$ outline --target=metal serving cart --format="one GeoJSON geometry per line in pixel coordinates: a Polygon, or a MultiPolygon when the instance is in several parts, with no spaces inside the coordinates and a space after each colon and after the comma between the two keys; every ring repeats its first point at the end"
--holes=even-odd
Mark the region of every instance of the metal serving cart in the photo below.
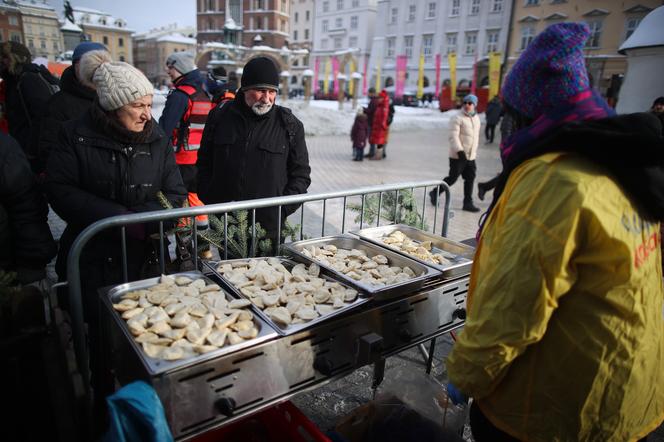
{"type": "MultiPolygon", "coordinates": [[[[436,337],[461,327],[464,323],[466,294],[468,289],[467,271],[456,271],[447,276],[434,267],[414,263],[422,269],[415,284],[407,284],[384,297],[372,295],[370,289],[363,292],[366,300],[346,311],[293,333],[285,334],[270,330],[264,320],[258,338],[240,346],[176,362],[156,364],[144,355],[124,327],[110,304],[119,294],[135,286],[132,282],[104,290],[101,294],[104,307],[102,317],[109,326],[110,367],[121,385],[141,378],[152,385],[162,401],[171,430],[177,440],[186,440],[287,399],[301,392],[316,388],[368,364],[375,364],[374,386],[382,380],[386,358],[407,349],[431,341],[427,364],[430,371],[436,337]]],[[[74,243],[68,258],[68,290],[77,363],[90,396],[81,294],[80,255],[85,244],[99,232],[115,227],[121,227],[122,251],[126,253],[125,226],[136,223],[157,222],[164,236],[164,220],[208,214],[225,214],[239,210],[249,210],[254,224],[256,209],[294,204],[304,204],[315,201],[323,202],[322,236],[325,232],[326,202],[336,198],[343,199],[343,217],[341,233],[345,232],[347,200],[352,197],[360,198],[362,210],[367,195],[379,194],[379,205],[385,193],[394,191],[397,200],[399,191],[421,189],[423,194],[422,225],[425,218],[427,188],[441,185],[445,194],[441,236],[446,236],[449,217],[449,188],[440,180],[367,187],[353,190],[255,200],[114,217],[97,222],[83,231],[74,243]]],[[[203,274],[231,292],[231,288],[208,267],[196,262],[203,274]]],[[[284,246],[296,259],[299,242],[284,246]]],[[[384,250],[375,244],[367,243],[367,250],[384,250]]],[[[433,215],[433,230],[436,230],[437,206],[433,215]]],[[[363,209],[360,213],[360,233],[363,228],[363,209]]],[[[160,240],[162,259],[166,251],[160,240]]],[[[354,236],[353,244],[363,241],[354,236]]],[[[126,255],[122,262],[126,273],[126,255]]],[[[394,253],[385,247],[385,254],[394,253]]],[[[380,227],[380,215],[375,224],[380,227]]]]}

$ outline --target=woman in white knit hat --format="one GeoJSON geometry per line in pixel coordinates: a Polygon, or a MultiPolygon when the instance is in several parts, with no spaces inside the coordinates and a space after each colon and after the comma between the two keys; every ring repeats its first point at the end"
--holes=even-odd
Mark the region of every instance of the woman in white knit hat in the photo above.
{"type": "MultiPolygon", "coordinates": [[[[87,56],[80,68],[81,80],[94,86],[98,96],[91,108],[81,119],[69,121],[63,125],[58,145],[50,154],[47,166],[47,192],[52,208],[68,224],[61,238],[56,270],[60,279],[66,279],[66,259],[73,241],[82,230],[94,222],[112,216],[162,209],[156,195],[160,190],[175,207],[180,206],[187,195],[168,139],[151,117],[153,86],[139,70],[124,62],[111,62],[107,52],[97,51],[87,56]]],[[[80,261],[84,310],[88,324],[97,323],[97,303],[96,290],[101,286],[122,282],[122,268],[119,229],[112,229],[92,239],[84,249],[80,261]]],[[[140,224],[127,226],[128,277],[130,281],[145,276],[142,270],[152,248],[147,239],[152,226],[140,224]]],[[[91,341],[95,341],[93,334],[97,327],[91,326],[91,341]]],[[[94,383],[104,391],[99,379],[94,383]]],[[[95,358],[91,358],[93,375],[95,358]]]]}

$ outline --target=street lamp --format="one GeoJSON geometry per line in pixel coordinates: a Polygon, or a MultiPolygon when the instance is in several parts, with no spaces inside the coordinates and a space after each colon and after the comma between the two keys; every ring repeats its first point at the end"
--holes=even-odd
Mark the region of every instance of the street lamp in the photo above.
{"type": "Polygon", "coordinates": [[[304,86],[305,100],[305,102],[308,104],[310,100],[312,87],[312,83],[313,71],[309,69],[307,69],[303,71],[304,86]]]}

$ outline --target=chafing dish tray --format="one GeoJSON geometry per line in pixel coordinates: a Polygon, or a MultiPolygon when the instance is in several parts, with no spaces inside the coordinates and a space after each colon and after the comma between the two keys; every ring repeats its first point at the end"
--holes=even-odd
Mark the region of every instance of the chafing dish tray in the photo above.
{"type": "MultiPolygon", "coordinates": [[[[228,269],[245,269],[253,265],[254,270],[258,268],[258,262],[277,264],[281,265],[290,272],[299,263],[285,257],[277,257],[267,258],[262,258],[239,259],[222,261],[204,261],[205,265],[209,267],[235,297],[252,301],[252,307],[253,311],[282,335],[286,336],[294,334],[367,303],[370,300],[359,296],[359,291],[342,282],[337,281],[329,272],[319,265],[319,277],[327,284],[321,293],[322,297],[316,299],[323,300],[308,310],[314,310],[318,316],[307,321],[299,318],[297,311],[301,308],[308,308],[304,303],[296,301],[290,304],[291,318],[298,323],[286,324],[273,319],[266,311],[270,306],[259,307],[263,302],[263,294],[273,298],[278,295],[268,293],[269,287],[259,292],[255,289],[239,288],[240,280],[247,282],[259,280],[261,284],[266,283],[256,270],[251,278],[243,278],[244,270],[235,275],[241,279],[232,280],[234,275],[228,269]],[[337,304],[337,308],[333,307],[333,296],[338,297],[344,296],[344,301],[337,304]],[[261,294],[261,299],[257,300],[253,293],[261,294]],[[332,284],[336,288],[331,292],[332,284]],[[334,293],[329,298],[325,296],[334,293]],[[224,266],[228,271],[223,271],[224,266]]],[[[312,298],[316,298],[318,288],[309,283],[316,276],[309,273],[309,265],[302,263],[299,268],[297,281],[291,279],[296,299],[300,299],[298,293],[304,297],[308,293],[312,298]],[[315,289],[312,293],[299,289],[298,284],[304,284],[308,290],[315,289]]],[[[283,290],[284,284],[275,282],[274,287],[283,290]]],[[[288,302],[277,302],[276,306],[288,306],[288,302]]],[[[258,288],[256,283],[248,286],[258,288]]]]}
{"type": "Polygon", "coordinates": [[[396,224],[364,229],[356,232],[350,232],[365,240],[394,251],[424,264],[440,270],[445,278],[450,278],[469,274],[472,265],[474,253],[474,248],[464,244],[450,240],[441,236],[426,232],[410,226],[401,224],[396,224]],[[419,258],[408,252],[392,244],[386,244],[383,240],[398,230],[418,245],[429,240],[431,244],[431,253],[436,254],[440,254],[449,262],[442,264],[419,258]]]}
{"type": "MultiPolygon", "coordinates": [[[[127,283],[103,289],[102,301],[111,317],[110,332],[113,336],[121,335],[128,341],[149,374],[156,375],[178,369],[223,356],[245,348],[250,347],[274,338],[279,335],[262,318],[254,314],[252,319],[258,332],[255,338],[247,339],[235,344],[228,344],[216,349],[207,348],[208,352],[204,353],[187,352],[188,357],[176,360],[167,360],[148,356],[141,343],[137,342],[121,312],[117,311],[113,305],[122,301],[124,295],[140,290],[146,290],[160,283],[161,277],[127,283]]],[[[215,284],[212,280],[205,276],[201,272],[194,271],[167,275],[174,278],[185,277],[193,281],[201,279],[208,285],[215,284]]],[[[236,299],[222,288],[223,293],[228,302],[236,299]]]]}
{"type": "Polygon", "coordinates": [[[336,278],[344,281],[350,285],[358,288],[367,295],[376,300],[384,300],[399,297],[410,293],[422,287],[428,282],[439,279],[441,272],[388,249],[352,236],[340,235],[289,243],[282,246],[287,254],[291,255],[297,260],[304,262],[315,262],[333,274],[336,278]],[[306,255],[311,255],[307,250],[332,246],[338,249],[357,250],[364,253],[370,259],[382,254],[387,260],[387,266],[393,267],[410,268],[413,274],[407,279],[385,284],[372,284],[365,280],[355,279],[351,275],[350,271],[346,272],[337,270],[331,265],[306,255]]]}

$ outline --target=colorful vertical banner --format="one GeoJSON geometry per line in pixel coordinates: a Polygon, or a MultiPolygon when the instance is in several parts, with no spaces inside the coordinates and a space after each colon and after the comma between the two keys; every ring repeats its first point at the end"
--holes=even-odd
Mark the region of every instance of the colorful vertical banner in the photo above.
{"type": "Polygon", "coordinates": [[[376,72],[376,79],[375,86],[376,92],[382,91],[381,90],[381,68],[382,60],[379,60],[377,65],[376,72]]]}
{"type": "Polygon", "coordinates": [[[338,95],[339,91],[339,82],[337,76],[338,78],[339,70],[339,61],[337,57],[336,56],[332,59],[333,73],[333,92],[335,96],[338,95]]]}
{"type": "Polygon", "coordinates": [[[471,93],[475,95],[477,94],[477,78],[478,64],[477,51],[475,54],[475,58],[473,66],[473,75],[471,87],[471,93]]]}
{"type": "Polygon", "coordinates": [[[450,95],[453,105],[456,103],[456,88],[457,84],[456,79],[456,70],[457,58],[456,53],[449,53],[448,56],[449,71],[450,79],[450,83],[451,95],[450,95]]]}
{"type": "Polygon", "coordinates": [[[355,73],[355,60],[351,58],[350,65],[349,75],[347,76],[349,84],[348,82],[349,95],[352,97],[354,96],[354,92],[355,82],[353,78],[353,74],[355,73]]]}
{"type": "Polygon", "coordinates": [[[435,59],[435,94],[436,98],[439,97],[440,89],[440,81],[441,59],[441,54],[436,54],[435,59]]]}
{"type": "Polygon", "coordinates": [[[395,94],[395,98],[399,98],[403,97],[405,87],[406,77],[406,73],[408,58],[406,55],[402,55],[396,57],[396,71],[395,94]]]}
{"type": "Polygon", "coordinates": [[[368,55],[365,55],[364,62],[363,72],[362,87],[362,96],[366,96],[367,94],[367,86],[368,82],[367,78],[368,60],[368,55]]]}
{"type": "Polygon", "coordinates": [[[326,59],[324,71],[323,90],[323,91],[326,96],[329,92],[329,79],[331,68],[331,61],[329,57],[326,59]]]}
{"type": "Polygon", "coordinates": [[[421,99],[423,95],[424,81],[424,70],[425,58],[423,53],[420,53],[419,64],[418,78],[417,89],[417,93],[416,95],[417,99],[421,99]]]}
{"type": "Polygon", "coordinates": [[[320,65],[320,58],[316,57],[314,64],[314,68],[313,85],[313,95],[314,93],[315,95],[318,90],[319,86],[318,81],[320,65]]]}
{"type": "Polygon", "coordinates": [[[499,52],[491,52],[489,55],[489,90],[488,99],[490,100],[499,93],[500,73],[501,58],[502,54],[499,52]]]}

